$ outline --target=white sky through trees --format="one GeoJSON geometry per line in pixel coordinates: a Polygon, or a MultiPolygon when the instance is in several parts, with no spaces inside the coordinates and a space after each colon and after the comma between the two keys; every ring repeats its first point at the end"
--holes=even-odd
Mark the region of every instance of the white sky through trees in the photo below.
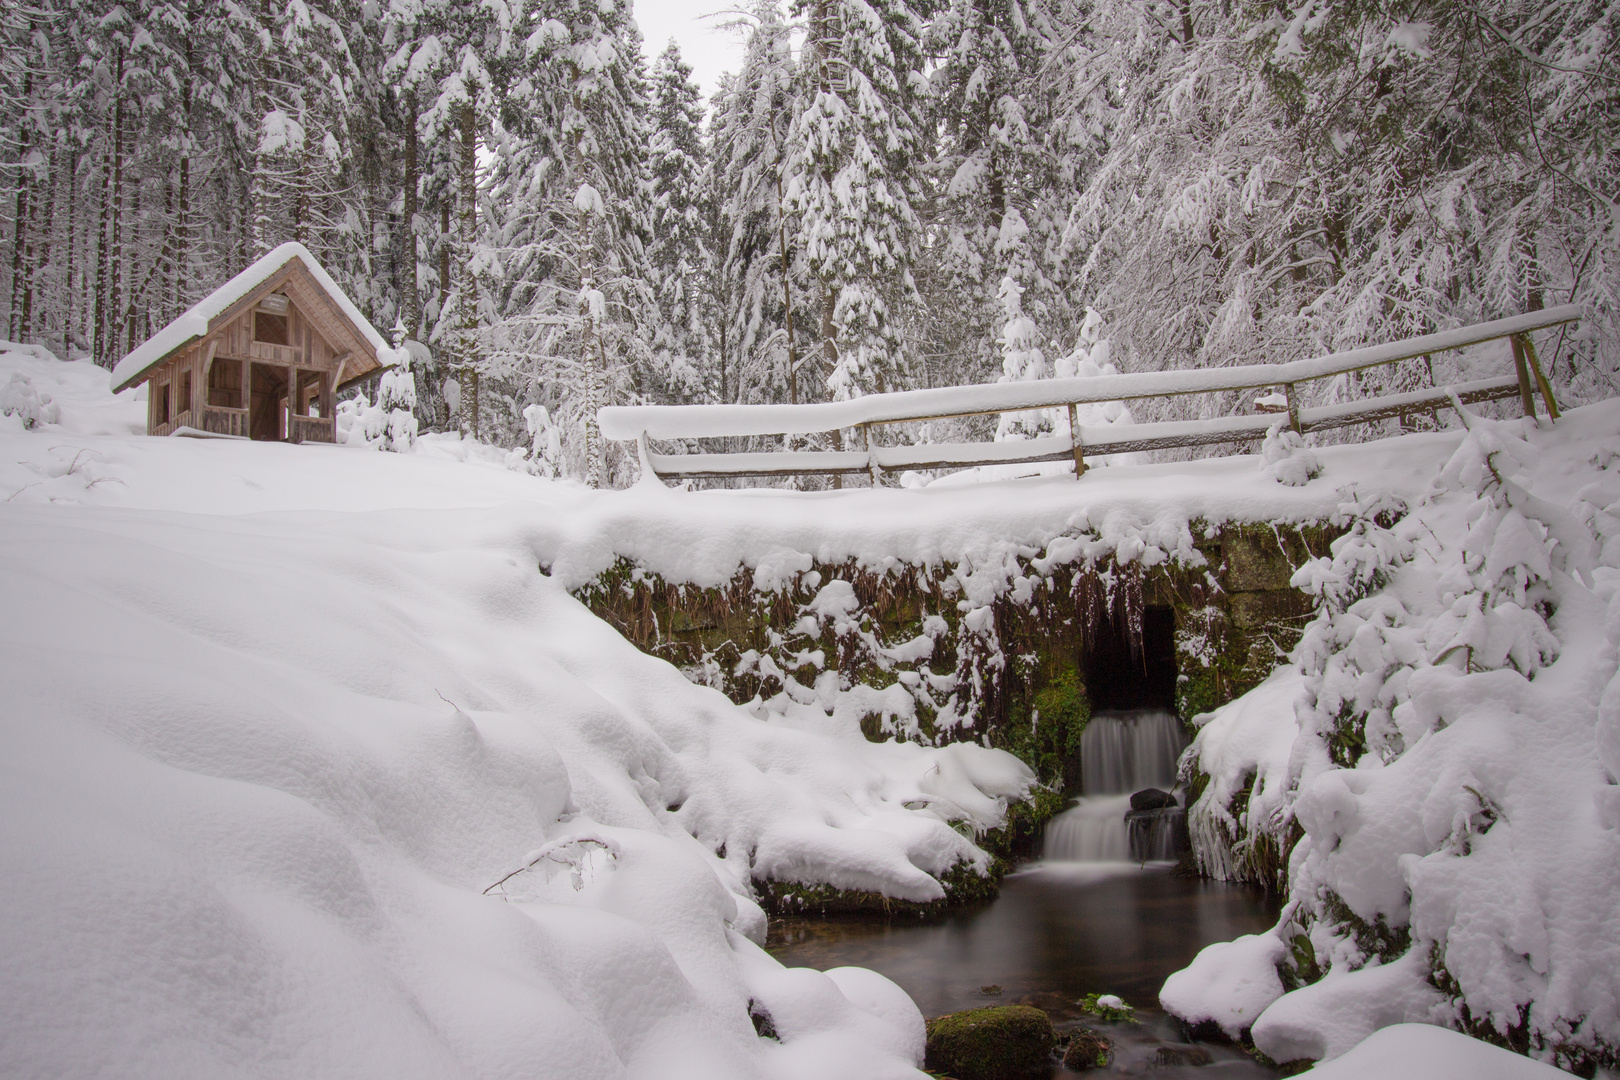
{"type": "Polygon", "coordinates": [[[722,0],[635,0],[634,15],[644,37],[644,48],[650,65],[663,50],[672,36],[678,42],[685,62],[692,66],[695,79],[700,86],[706,108],[722,74],[738,69],[745,44],[740,30],[722,28],[725,24],[738,18],[743,5],[722,0]]]}

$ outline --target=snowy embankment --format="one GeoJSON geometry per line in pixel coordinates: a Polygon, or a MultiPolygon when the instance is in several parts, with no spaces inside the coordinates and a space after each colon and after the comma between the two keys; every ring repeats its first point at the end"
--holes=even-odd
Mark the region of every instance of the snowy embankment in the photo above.
{"type": "Polygon", "coordinates": [[[1609,402],[1570,413],[1556,426],[1471,419],[1469,432],[1422,495],[1398,505],[1387,493],[1345,508],[1356,523],[1326,557],[1301,567],[1294,582],[1322,599],[1288,670],[1206,718],[1183,764],[1211,780],[1189,817],[1206,870],[1236,878],[1256,847],[1294,845],[1286,873],[1289,901],[1274,931],[1209,948],[1164,986],[1163,1004],[1188,1020],[1215,1022],[1233,1036],[1250,1029],[1257,1047],[1278,1060],[1337,1057],[1383,1026],[1412,1020],[1456,1027],[1574,1070],[1620,1067],[1620,535],[1620,404],[1609,402]]]}
{"type": "Polygon", "coordinates": [[[443,442],[413,453],[137,437],[143,406],[107,396],[105,371],[11,353],[0,357],[0,594],[5,614],[0,664],[0,1072],[8,1076],[473,1076],[918,1077],[923,1021],[903,992],[873,972],[786,970],[766,955],[750,878],[762,874],[929,900],[942,894],[936,874],[987,857],[951,825],[989,828],[1031,778],[1016,758],[970,745],[938,750],[764,724],[632,647],[536,569],[554,553],[559,526],[594,495],[458,458],[465,447],[443,442]]]}

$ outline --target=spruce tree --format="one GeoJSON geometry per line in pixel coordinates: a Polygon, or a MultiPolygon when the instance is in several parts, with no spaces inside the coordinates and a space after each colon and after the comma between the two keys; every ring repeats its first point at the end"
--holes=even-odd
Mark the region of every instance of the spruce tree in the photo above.
{"type": "Polygon", "coordinates": [[[658,385],[646,389],[667,401],[689,400],[700,388],[699,366],[702,349],[702,312],[712,256],[708,248],[701,203],[704,156],[701,127],[703,114],[698,86],[691,79],[691,67],[682,61],[677,43],[671,40],[652,70],[652,127],[649,162],[652,180],[651,225],[652,242],[647,255],[657,307],[657,322],[653,332],[654,377],[658,385]]]}

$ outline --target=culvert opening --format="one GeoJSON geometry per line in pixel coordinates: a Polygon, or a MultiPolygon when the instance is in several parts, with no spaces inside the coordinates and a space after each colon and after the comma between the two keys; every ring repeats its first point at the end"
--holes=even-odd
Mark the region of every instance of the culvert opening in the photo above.
{"type": "Polygon", "coordinates": [[[1176,671],[1173,610],[1165,605],[1144,608],[1140,648],[1133,648],[1124,627],[1106,623],[1093,637],[1085,656],[1087,690],[1092,712],[1080,742],[1080,798],[1078,804],[1049,821],[1044,837],[1043,858],[1060,861],[1101,862],[1174,860],[1187,848],[1185,814],[1175,795],[1177,761],[1188,737],[1175,712],[1176,671]]]}
{"type": "Polygon", "coordinates": [[[1150,709],[1174,709],[1177,674],[1174,640],[1174,611],[1168,606],[1155,605],[1144,607],[1140,654],[1132,649],[1124,626],[1105,621],[1090,641],[1086,657],[1086,684],[1093,712],[1150,709]]]}

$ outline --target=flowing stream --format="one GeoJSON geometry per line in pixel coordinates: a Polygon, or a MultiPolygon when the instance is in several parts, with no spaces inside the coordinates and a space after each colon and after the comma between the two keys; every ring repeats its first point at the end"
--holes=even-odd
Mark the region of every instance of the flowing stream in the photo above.
{"type": "MultiPolygon", "coordinates": [[[[1157,994],[1166,976],[1190,962],[1202,946],[1269,928],[1276,921],[1277,905],[1258,889],[1177,876],[1165,865],[1037,863],[1005,878],[999,899],[979,909],[956,912],[937,922],[875,921],[845,917],[772,919],[767,949],[786,965],[824,969],[847,965],[866,966],[891,978],[910,994],[926,1017],[998,1004],[1031,1004],[1048,1011],[1061,1032],[1084,1022],[1114,1042],[1113,1073],[1148,1068],[1162,1049],[1187,1047],[1172,1020],[1157,1009],[1157,994]],[[1088,993],[1115,993],[1137,1008],[1139,1024],[1100,1024],[1077,1004],[1088,993]]],[[[1197,1044],[1194,1053],[1207,1055],[1213,1068],[1153,1069],[1154,1078],[1266,1078],[1278,1074],[1255,1063],[1237,1048],[1218,1044],[1197,1044]]]]}
{"type": "MultiPolygon", "coordinates": [[[[1112,1073],[1152,1071],[1154,1078],[1266,1078],[1278,1076],[1229,1044],[1188,1044],[1173,1020],[1157,1009],[1157,994],[1166,976],[1188,964],[1203,946],[1268,929],[1277,919],[1277,902],[1260,890],[1177,875],[1169,864],[1134,862],[1125,819],[1132,791],[1173,788],[1178,757],[1188,739],[1173,711],[1142,709],[1094,714],[1082,738],[1082,799],[1048,824],[1043,860],[1006,877],[998,900],[927,923],[832,917],[773,918],[767,948],[784,964],[822,969],[853,964],[879,971],[908,991],[926,1017],[997,1004],[1032,1004],[1049,1012],[1060,1032],[1084,1025],[1113,1042],[1112,1073]],[[1137,1009],[1137,1023],[1103,1024],[1080,1009],[1080,1000],[1089,993],[1115,993],[1137,1009]]],[[[1136,846],[1144,858],[1170,857],[1165,835],[1143,835],[1136,846]]],[[[1132,818],[1149,831],[1181,810],[1132,818]]]]}

